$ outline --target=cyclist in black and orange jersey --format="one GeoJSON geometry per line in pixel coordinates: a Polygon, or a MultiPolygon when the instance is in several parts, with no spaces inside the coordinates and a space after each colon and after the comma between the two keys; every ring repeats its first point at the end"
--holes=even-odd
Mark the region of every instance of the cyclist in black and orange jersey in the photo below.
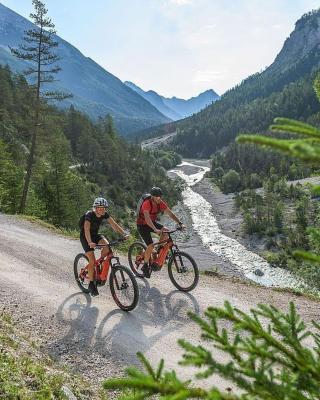
{"type": "Polygon", "coordinates": [[[160,241],[168,238],[168,235],[165,234],[166,228],[157,221],[158,214],[162,212],[166,214],[174,221],[184,228],[183,224],[175,214],[171,210],[168,206],[165,201],[162,200],[162,190],[158,187],[153,187],[150,192],[150,196],[143,201],[140,208],[137,219],[137,229],[147,246],[144,257],[144,264],[141,269],[145,277],[150,278],[151,274],[151,269],[149,265],[149,261],[154,247],[151,232],[154,232],[160,236],[160,241]]]}
{"type": "MultiPolygon", "coordinates": [[[[102,235],[98,233],[101,223],[105,220],[109,223],[114,231],[120,233],[126,240],[129,236],[120,225],[119,226],[106,210],[108,206],[108,202],[105,198],[95,198],[92,210],[88,211],[81,217],[79,222],[80,230],[80,240],[87,257],[89,261],[88,265],[89,291],[92,296],[97,296],[99,293],[94,282],[94,267],[95,261],[94,248],[98,245],[107,245],[109,244],[106,238],[102,235]]],[[[110,248],[107,246],[102,248],[101,253],[103,257],[107,256],[110,248]]]]}

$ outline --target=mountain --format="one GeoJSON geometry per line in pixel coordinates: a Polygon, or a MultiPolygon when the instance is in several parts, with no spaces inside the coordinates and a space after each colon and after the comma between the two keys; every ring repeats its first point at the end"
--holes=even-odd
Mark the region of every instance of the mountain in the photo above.
{"type": "MultiPolygon", "coordinates": [[[[56,52],[61,59],[59,63],[63,70],[58,74],[59,82],[54,84],[54,88],[72,93],[74,98],[62,102],[62,107],[69,107],[71,103],[79,110],[87,114],[94,119],[107,114],[111,114],[119,131],[125,135],[151,126],[170,121],[170,119],[161,114],[157,109],[113,75],[104,69],[91,59],[85,56],[73,46],[56,35],[59,45],[56,52]]],[[[20,72],[26,68],[27,63],[12,56],[8,46],[17,47],[22,41],[24,30],[36,28],[31,22],[0,3],[0,64],[8,64],[13,71],[20,72]]]]}
{"type": "Polygon", "coordinates": [[[150,90],[146,92],[132,82],[126,81],[125,84],[129,87],[134,90],[144,98],[147,100],[163,114],[174,121],[185,118],[200,111],[221,97],[218,95],[211,89],[204,92],[195,97],[186,100],[175,97],[170,98],[166,98],[160,95],[154,91],[150,90]]]}
{"type": "Polygon", "coordinates": [[[184,117],[187,117],[193,114],[197,113],[219,99],[220,97],[214,90],[210,89],[194,97],[187,100],[182,99],[174,97],[170,98],[164,98],[164,103],[169,106],[184,117]]]}
{"type": "Polygon", "coordinates": [[[193,157],[199,156],[208,157],[216,151],[234,140],[239,133],[258,132],[266,132],[275,117],[280,116],[304,120],[311,118],[319,111],[320,107],[312,87],[312,82],[320,65],[320,10],[316,10],[302,16],[295,24],[295,28],[272,64],[262,72],[250,76],[234,88],[228,91],[216,102],[197,114],[184,120],[159,127],[145,130],[144,135],[151,136],[178,131],[172,146],[184,156],[193,157]]]}
{"type": "Polygon", "coordinates": [[[133,83],[128,81],[123,82],[133,90],[159,110],[162,114],[173,120],[178,120],[183,118],[184,117],[180,114],[176,112],[165,104],[164,101],[163,97],[159,95],[155,92],[151,90],[147,92],[144,91],[139,87],[133,83]]]}

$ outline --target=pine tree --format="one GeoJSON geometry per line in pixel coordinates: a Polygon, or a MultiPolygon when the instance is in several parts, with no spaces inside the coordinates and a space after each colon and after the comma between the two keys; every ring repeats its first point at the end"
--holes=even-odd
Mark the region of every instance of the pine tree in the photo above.
{"type": "Polygon", "coordinates": [[[62,100],[69,96],[63,93],[55,91],[43,91],[42,89],[44,84],[50,83],[54,82],[54,76],[62,69],[56,64],[60,59],[52,50],[58,46],[58,42],[54,38],[55,33],[54,26],[50,18],[47,17],[47,10],[44,3],[39,0],[32,0],[35,11],[30,16],[37,28],[31,29],[25,32],[24,43],[19,45],[19,49],[11,48],[11,52],[18,58],[29,62],[30,66],[25,72],[25,75],[30,77],[33,81],[34,97],[34,120],[30,151],[28,156],[26,173],[20,205],[19,209],[20,213],[24,212],[34,164],[37,144],[37,138],[41,124],[41,115],[44,110],[44,102],[41,100],[62,100]]]}

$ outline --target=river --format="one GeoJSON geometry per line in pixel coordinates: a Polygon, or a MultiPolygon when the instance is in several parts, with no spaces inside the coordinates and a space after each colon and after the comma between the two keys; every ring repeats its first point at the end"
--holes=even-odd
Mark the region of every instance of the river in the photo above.
{"type": "Polygon", "coordinates": [[[184,161],[174,169],[168,172],[172,175],[176,175],[185,181],[187,185],[182,194],[184,204],[190,212],[194,231],[199,235],[204,246],[217,256],[230,263],[247,278],[255,282],[265,286],[272,286],[301,289],[304,285],[293,276],[289,271],[283,269],[271,267],[267,261],[255,253],[250,251],[244,246],[236,240],[222,233],[219,227],[218,223],[211,205],[206,199],[192,189],[192,187],[203,179],[204,175],[209,169],[208,167],[194,163],[184,161]]]}

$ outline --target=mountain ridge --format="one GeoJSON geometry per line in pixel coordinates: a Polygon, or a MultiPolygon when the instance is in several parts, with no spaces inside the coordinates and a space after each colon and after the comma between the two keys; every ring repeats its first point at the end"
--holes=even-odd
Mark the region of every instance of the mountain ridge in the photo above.
{"type": "MultiPolygon", "coordinates": [[[[85,56],[80,50],[59,36],[54,35],[59,44],[56,52],[61,58],[59,64],[63,70],[58,74],[59,83],[54,84],[54,88],[72,93],[74,97],[63,102],[64,108],[72,104],[80,111],[87,113],[93,120],[110,113],[113,117],[116,125],[122,134],[134,132],[160,123],[169,122],[170,119],[161,114],[158,110],[134,91],[123,84],[121,80],[109,72],[89,57],[85,56]]],[[[9,65],[14,72],[21,72],[26,67],[26,63],[17,59],[10,53],[8,46],[17,47],[22,41],[24,30],[36,28],[34,24],[14,11],[0,3],[0,63],[9,65]]]]}
{"type": "Polygon", "coordinates": [[[220,97],[213,89],[209,89],[201,93],[197,96],[192,97],[188,99],[182,99],[175,96],[167,98],[157,93],[156,91],[152,90],[145,91],[135,84],[129,81],[124,81],[125,84],[147,100],[159,110],[163,114],[167,116],[171,119],[175,121],[176,120],[185,118],[193,114],[198,112],[213,102],[219,99],[220,97]]]}

